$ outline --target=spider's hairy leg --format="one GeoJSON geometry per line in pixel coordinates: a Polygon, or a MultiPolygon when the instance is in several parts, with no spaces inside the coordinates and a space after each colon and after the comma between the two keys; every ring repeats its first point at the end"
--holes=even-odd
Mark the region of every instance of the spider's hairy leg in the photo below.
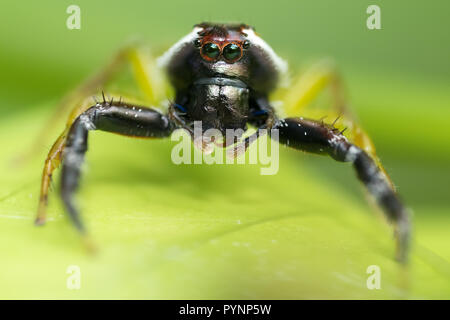
{"type": "MultiPolygon", "coordinates": [[[[61,196],[66,209],[72,221],[76,227],[83,235],[86,231],[80,218],[78,210],[74,204],[73,196],[77,188],[81,172],[81,168],[87,148],[88,132],[91,130],[101,130],[128,136],[132,137],[151,138],[161,138],[169,136],[173,129],[173,125],[167,116],[154,109],[137,106],[121,102],[117,103],[104,102],[91,107],[84,112],[75,119],[65,134],[64,144],[58,144],[61,149],[59,158],[62,162],[61,185],[61,196]]],[[[39,210],[43,204],[45,210],[45,205],[40,202],[39,210]]]]}
{"type": "Polygon", "coordinates": [[[295,149],[301,150],[318,154],[328,155],[338,161],[352,163],[359,179],[365,186],[369,192],[374,198],[385,214],[388,220],[394,224],[395,234],[397,245],[397,259],[402,262],[406,262],[408,254],[410,238],[410,214],[408,210],[401,201],[387,176],[374,159],[366,152],[354,144],[350,143],[346,137],[332,126],[321,122],[302,118],[288,118],[286,119],[277,121],[273,128],[279,130],[279,142],[295,149]]]}
{"type": "MultiPolygon", "coordinates": [[[[331,95],[331,104],[324,111],[323,115],[332,121],[337,118],[340,118],[338,124],[346,128],[348,133],[351,133],[353,142],[376,158],[375,148],[371,140],[367,134],[357,123],[349,107],[342,79],[334,63],[329,60],[323,60],[314,64],[294,80],[288,91],[282,95],[281,100],[284,106],[284,112],[289,117],[293,117],[302,115],[306,115],[313,112],[310,108],[312,102],[323,92],[327,89],[330,89],[331,95]]],[[[319,117],[316,113],[312,118],[319,117]]]]}
{"type": "MultiPolygon", "coordinates": [[[[36,225],[41,225],[45,223],[46,219],[46,211],[51,180],[53,172],[59,167],[62,159],[62,153],[67,139],[68,133],[73,124],[78,118],[83,113],[92,106],[92,98],[88,97],[76,108],[73,109],[67,120],[66,127],[55,142],[49,152],[45,161],[44,167],[41,180],[40,198],[39,203],[37,216],[35,222],[36,225]]],[[[111,102],[114,98],[117,102],[122,100],[119,96],[113,96],[111,102]]],[[[102,104],[108,103],[105,99],[102,104]]]]}
{"type": "Polygon", "coordinates": [[[39,203],[37,216],[35,222],[36,225],[41,225],[45,223],[46,219],[46,212],[48,200],[48,196],[53,172],[60,166],[62,158],[62,154],[67,138],[68,132],[72,125],[79,115],[89,108],[92,103],[91,99],[87,98],[80,106],[73,110],[67,121],[66,127],[54,143],[49,152],[45,161],[44,167],[41,180],[41,185],[39,203]]]}
{"type": "MultiPolygon", "coordinates": [[[[120,73],[127,64],[132,66],[134,80],[145,98],[149,105],[156,105],[161,100],[164,93],[162,76],[157,68],[155,59],[150,55],[149,51],[137,44],[130,44],[120,49],[115,53],[110,61],[98,71],[83,82],[77,87],[62,98],[55,110],[53,114],[48,120],[36,137],[35,141],[46,141],[49,133],[48,129],[54,126],[62,116],[63,117],[70,109],[72,114],[79,114],[85,110],[80,110],[80,106],[84,105],[83,101],[87,98],[97,94],[120,73]]],[[[32,148],[24,155],[22,160],[26,160],[30,158],[39,151],[40,143],[34,143],[32,148]]]]}
{"type": "Polygon", "coordinates": [[[46,209],[48,201],[48,195],[51,182],[51,178],[54,171],[56,169],[60,166],[62,154],[62,151],[64,147],[67,135],[67,130],[64,130],[63,132],[57,139],[50,150],[47,157],[45,161],[41,182],[41,188],[37,216],[35,222],[36,225],[41,225],[45,223],[46,219],[46,209]]]}
{"type": "Polygon", "coordinates": [[[375,147],[370,137],[359,124],[350,109],[345,92],[342,79],[333,62],[328,60],[324,60],[315,64],[298,77],[284,94],[281,99],[283,103],[285,111],[288,117],[293,117],[302,115],[317,118],[320,116],[311,109],[311,102],[315,99],[327,88],[331,89],[331,94],[332,102],[323,110],[319,110],[323,117],[335,122],[336,126],[346,131],[346,135],[352,143],[359,147],[369,154],[376,162],[378,166],[386,176],[393,189],[394,186],[378,158],[375,147]]]}

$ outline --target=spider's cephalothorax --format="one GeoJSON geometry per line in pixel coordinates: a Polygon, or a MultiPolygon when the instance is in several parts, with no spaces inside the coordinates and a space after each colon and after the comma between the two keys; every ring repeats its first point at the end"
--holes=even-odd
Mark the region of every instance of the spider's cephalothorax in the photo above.
{"type": "Polygon", "coordinates": [[[268,101],[268,96],[276,87],[279,79],[286,70],[286,63],[276,55],[272,49],[256,34],[253,28],[243,24],[217,24],[203,23],[195,26],[193,31],[176,44],[165,54],[159,59],[160,65],[165,67],[169,78],[176,91],[174,108],[191,127],[193,121],[201,121],[203,130],[214,128],[220,130],[224,135],[226,129],[246,129],[247,122],[258,125],[268,120],[273,114],[268,101]]]}
{"type": "MultiPolygon", "coordinates": [[[[274,137],[275,129],[280,143],[295,149],[329,156],[338,161],[352,163],[358,177],[383,210],[389,221],[394,224],[399,260],[406,261],[409,242],[410,223],[408,211],[400,200],[391,181],[376,156],[371,140],[346,110],[336,72],[321,67],[313,69],[304,77],[292,84],[291,89],[280,93],[281,103],[292,116],[282,119],[276,114],[269,101],[269,94],[276,88],[279,81],[287,73],[287,65],[273,50],[269,45],[256,34],[253,28],[243,24],[220,24],[202,23],[195,26],[194,30],[175,44],[155,62],[149,64],[163,69],[175,91],[174,100],[166,114],[152,107],[138,106],[120,99],[98,102],[93,106],[80,103],[84,98],[96,93],[114,74],[124,62],[131,60],[139,86],[147,96],[149,104],[162,104],[161,100],[156,99],[154,90],[161,79],[146,68],[148,61],[140,50],[132,47],[120,52],[109,66],[82,86],[65,101],[75,101],[80,104],[75,106],[65,129],[53,146],[45,162],[36,224],[44,224],[49,188],[52,174],[62,161],[61,196],[72,220],[81,234],[86,232],[73,198],[74,193],[78,186],[81,165],[86,151],[89,131],[100,130],[135,137],[146,137],[161,138],[168,137],[176,128],[184,128],[195,136],[193,126],[201,121],[201,129],[203,133],[216,129],[226,136],[226,129],[245,129],[249,123],[260,130],[244,139],[236,134],[231,141],[213,141],[222,147],[239,142],[229,149],[236,150],[237,145],[246,147],[263,131],[274,137]],[[340,118],[349,127],[345,135],[332,124],[302,117],[309,104],[325,86],[331,86],[334,98],[327,112],[340,114],[340,118]]],[[[206,151],[205,147],[214,142],[204,134],[199,141],[194,139],[194,145],[206,151]]]]}

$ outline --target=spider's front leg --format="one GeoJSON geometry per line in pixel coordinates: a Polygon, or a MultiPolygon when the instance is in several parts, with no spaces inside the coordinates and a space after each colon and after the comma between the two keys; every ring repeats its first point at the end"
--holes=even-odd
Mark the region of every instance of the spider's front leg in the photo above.
{"type": "MultiPolygon", "coordinates": [[[[84,233],[85,229],[79,215],[79,213],[74,203],[73,196],[78,186],[81,168],[87,148],[88,132],[91,130],[101,130],[133,137],[152,138],[160,138],[169,136],[175,127],[168,117],[156,110],[144,107],[128,105],[125,103],[112,103],[104,102],[96,105],[83,112],[73,123],[68,131],[65,144],[60,146],[62,150],[61,197],[72,221],[80,232],[84,233]]],[[[44,210],[45,210],[45,202],[43,205],[42,200],[47,198],[47,190],[43,190],[44,197],[41,196],[40,210],[44,210]]],[[[45,219],[41,211],[40,211],[37,219],[45,219]]]]}
{"type": "Polygon", "coordinates": [[[392,186],[389,179],[376,163],[376,161],[363,150],[355,145],[349,142],[345,136],[332,126],[318,121],[300,118],[289,118],[282,120],[277,120],[273,128],[279,130],[279,142],[288,146],[296,149],[314,153],[328,155],[338,161],[352,163],[359,179],[363,183],[382,209],[390,222],[394,224],[397,243],[397,259],[402,262],[406,262],[409,247],[410,235],[410,220],[409,213],[399,198],[392,186]]]}

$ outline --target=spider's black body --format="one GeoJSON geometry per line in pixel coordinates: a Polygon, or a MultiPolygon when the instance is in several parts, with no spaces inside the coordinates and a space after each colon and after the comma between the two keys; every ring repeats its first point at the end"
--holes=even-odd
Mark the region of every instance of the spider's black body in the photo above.
{"type": "MultiPolygon", "coordinates": [[[[248,25],[221,25],[204,23],[196,26],[192,32],[177,43],[158,59],[158,63],[166,72],[176,94],[168,113],[164,114],[155,109],[132,105],[124,102],[101,102],[85,111],[71,123],[67,132],[58,139],[47,158],[43,176],[39,211],[36,223],[43,224],[50,177],[59,156],[63,161],[61,195],[72,220],[81,232],[85,231],[72,198],[78,184],[81,165],[87,148],[88,132],[92,130],[102,130],[137,137],[168,137],[176,128],[184,128],[192,134],[194,121],[201,121],[203,131],[214,128],[224,133],[228,129],[246,129],[248,125],[279,131],[279,142],[296,149],[330,156],[338,161],[352,163],[358,177],[381,207],[390,221],[395,225],[396,237],[398,244],[398,259],[406,261],[410,226],[408,211],[399,199],[389,179],[377,162],[361,148],[351,142],[340,132],[331,125],[302,117],[279,119],[269,103],[268,96],[275,88],[288,67],[258,35],[248,25]]],[[[224,147],[242,140],[238,136],[236,141],[224,141],[224,147]]],[[[246,137],[245,146],[250,142],[246,137]]]]}
{"type": "Polygon", "coordinates": [[[246,129],[247,122],[258,125],[272,113],[267,97],[276,86],[280,76],[276,63],[266,51],[261,46],[253,45],[249,40],[249,32],[254,32],[248,25],[219,25],[202,23],[204,24],[197,25],[191,41],[182,42],[174,53],[167,57],[167,74],[176,91],[175,105],[178,111],[184,114],[183,119],[190,123],[194,121],[202,121],[203,130],[214,128],[220,130],[224,135],[226,129],[246,129]],[[237,44],[241,52],[235,61],[228,61],[222,53],[212,61],[202,53],[203,46],[212,43],[223,50],[228,44],[237,44]]]}

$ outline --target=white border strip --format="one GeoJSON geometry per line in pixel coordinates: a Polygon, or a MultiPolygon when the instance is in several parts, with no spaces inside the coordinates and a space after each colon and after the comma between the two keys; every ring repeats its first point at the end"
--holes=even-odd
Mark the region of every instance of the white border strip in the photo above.
{"type": "Polygon", "coordinates": [[[284,75],[287,74],[288,70],[288,64],[284,59],[280,58],[268,44],[251,29],[245,29],[242,31],[248,35],[248,40],[250,41],[251,45],[255,45],[260,47],[269,57],[272,61],[275,67],[280,73],[284,75]]]}
{"type": "Polygon", "coordinates": [[[177,42],[164,53],[164,54],[157,58],[156,62],[158,67],[163,68],[167,67],[167,66],[170,62],[173,56],[175,56],[184,46],[186,44],[190,42],[194,41],[194,39],[198,37],[198,32],[202,31],[204,29],[200,27],[195,27],[192,31],[177,42]]]}

